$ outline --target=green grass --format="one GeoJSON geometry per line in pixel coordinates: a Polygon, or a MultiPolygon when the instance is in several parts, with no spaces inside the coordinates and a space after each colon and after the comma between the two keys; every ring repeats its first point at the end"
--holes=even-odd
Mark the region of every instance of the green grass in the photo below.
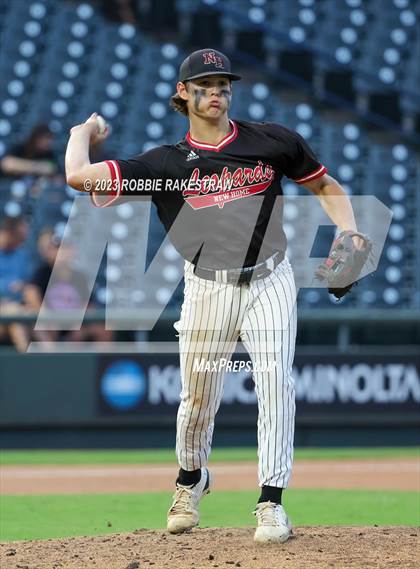
{"type": "MultiPolygon", "coordinates": [[[[17,496],[1,496],[0,541],[43,539],[69,536],[98,535],[128,531],[141,528],[163,528],[171,498],[171,493],[152,494],[124,494],[17,496]]],[[[415,526],[420,523],[419,498],[416,492],[332,490],[305,490],[288,490],[285,500],[285,505],[294,525],[396,525],[415,526]]],[[[201,508],[202,526],[224,526],[228,527],[253,526],[255,522],[251,513],[257,498],[257,491],[239,491],[235,492],[214,492],[203,500],[201,508]]]]}
{"type": "MultiPolygon", "coordinates": [[[[78,464],[129,464],[172,463],[176,460],[174,449],[160,449],[156,450],[4,450],[0,451],[0,465],[40,465],[53,464],[57,465],[78,464]]],[[[419,447],[403,447],[399,448],[312,448],[295,449],[295,459],[336,459],[355,458],[359,459],[409,457],[419,456],[419,447]]],[[[213,450],[211,456],[211,462],[223,462],[257,460],[256,448],[223,448],[213,450]]]]}

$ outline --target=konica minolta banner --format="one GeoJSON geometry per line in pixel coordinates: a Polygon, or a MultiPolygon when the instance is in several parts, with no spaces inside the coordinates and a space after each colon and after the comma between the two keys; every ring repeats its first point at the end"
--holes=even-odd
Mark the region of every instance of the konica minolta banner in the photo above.
{"type": "MultiPolygon", "coordinates": [[[[420,402],[420,358],[412,356],[326,356],[299,355],[295,359],[293,374],[295,387],[297,411],[296,419],[298,424],[313,421],[320,423],[348,423],[373,422],[381,424],[396,422],[412,422],[418,420],[418,406],[420,402]]],[[[97,412],[102,417],[117,418],[125,417],[124,422],[164,424],[175,420],[181,389],[179,358],[176,354],[137,355],[108,355],[100,357],[97,372],[97,412]]],[[[225,375],[223,396],[217,419],[218,424],[255,424],[257,413],[257,400],[252,375],[255,371],[245,355],[233,356],[232,360],[218,362],[225,375]]],[[[197,361],[203,381],[211,381],[214,362],[197,361]]]]}

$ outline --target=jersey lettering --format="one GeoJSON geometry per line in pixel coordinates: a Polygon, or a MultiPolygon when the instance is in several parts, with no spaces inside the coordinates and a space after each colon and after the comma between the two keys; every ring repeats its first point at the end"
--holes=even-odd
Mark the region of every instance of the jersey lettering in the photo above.
{"type": "Polygon", "coordinates": [[[259,193],[264,192],[270,185],[275,176],[274,168],[269,164],[264,164],[258,160],[258,164],[255,168],[245,167],[239,167],[232,174],[225,165],[221,174],[214,173],[210,176],[208,175],[200,176],[200,168],[195,168],[190,177],[188,183],[188,189],[184,190],[183,195],[188,203],[194,209],[216,205],[220,208],[227,202],[247,197],[259,193]]]}

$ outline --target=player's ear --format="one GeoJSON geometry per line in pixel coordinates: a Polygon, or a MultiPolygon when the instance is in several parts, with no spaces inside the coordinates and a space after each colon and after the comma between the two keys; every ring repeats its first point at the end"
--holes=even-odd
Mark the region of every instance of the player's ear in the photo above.
{"type": "Polygon", "coordinates": [[[184,100],[187,101],[188,99],[188,91],[187,82],[178,82],[176,87],[178,95],[184,100]]]}

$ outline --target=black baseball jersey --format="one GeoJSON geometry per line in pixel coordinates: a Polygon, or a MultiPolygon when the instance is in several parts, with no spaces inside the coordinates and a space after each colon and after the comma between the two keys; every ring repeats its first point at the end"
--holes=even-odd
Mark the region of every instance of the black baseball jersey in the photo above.
{"type": "Polygon", "coordinates": [[[173,145],[163,145],[127,160],[112,160],[107,162],[117,189],[116,194],[111,196],[93,196],[97,205],[108,205],[119,202],[126,197],[150,196],[173,245],[184,258],[200,266],[218,269],[251,266],[269,257],[276,251],[286,250],[286,239],[282,226],[282,200],[277,198],[282,195],[281,180],[284,175],[299,184],[316,179],[327,172],[303,138],[297,133],[277,124],[230,120],[231,132],[216,145],[193,140],[188,132],[184,139],[173,145]],[[138,182],[148,180],[150,185],[138,182]]]}

